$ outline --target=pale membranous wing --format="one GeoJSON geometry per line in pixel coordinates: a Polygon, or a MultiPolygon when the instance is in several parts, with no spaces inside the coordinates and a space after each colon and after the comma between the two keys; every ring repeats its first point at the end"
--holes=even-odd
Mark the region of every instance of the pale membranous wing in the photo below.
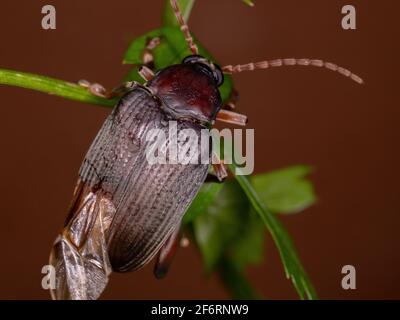
{"type": "Polygon", "coordinates": [[[95,299],[99,296],[106,286],[111,269],[107,251],[106,237],[105,235],[115,213],[115,209],[110,200],[103,196],[100,192],[94,193],[81,181],[79,181],[75,193],[73,204],[71,210],[75,210],[70,220],[56,240],[53,247],[50,257],[50,264],[54,266],[56,271],[56,288],[51,291],[52,299],[69,299],[78,300],[95,299]]]}
{"type": "MultiPolygon", "coordinates": [[[[139,87],[123,97],[113,112],[108,118],[88,151],[79,173],[80,180],[74,201],[65,228],[57,240],[52,256],[52,263],[56,268],[57,289],[53,292],[56,299],[97,299],[106,285],[110,271],[124,272],[140,268],[154,256],[168,237],[179,224],[188,207],[200,188],[206,177],[209,165],[200,163],[196,164],[150,164],[146,158],[146,149],[155,142],[147,140],[147,133],[152,129],[161,129],[168,138],[170,121],[175,119],[161,108],[159,103],[145,88],[139,87]]],[[[185,121],[177,121],[177,130],[189,129],[200,130],[201,126],[185,121]]],[[[167,139],[163,147],[167,149],[171,141],[167,139]]],[[[187,142],[178,140],[178,146],[184,146],[187,142]]]]}

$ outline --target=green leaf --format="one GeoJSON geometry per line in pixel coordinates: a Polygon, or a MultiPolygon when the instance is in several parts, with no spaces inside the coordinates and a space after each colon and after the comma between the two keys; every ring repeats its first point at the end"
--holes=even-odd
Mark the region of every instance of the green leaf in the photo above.
{"type": "Polygon", "coordinates": [[[253,0],[242,0],[244,3],[248,5],[253,7],[254,5],[255,4],[251,1],[253,0]]]}
{"type": "Polygon", "coordinates": [[[261,200],[268,205],[269,209],[273,212],[285,213],[287,214],[299,212],[312,205],[316,202],[316,196],[314,192],[313,184],[305,178],[311,171],[310,167],[301,165],[297,165],[272,172],[258,175],[251,177],[251,181],[261,200]]]}
{"type": "Polygon", "coordinates": [[[291,279],[301,299],[316,299],[317,297],[315,290],[302,265],[297,255],[295,248],[289,235],[285,228],[261,200],[250,181],[246,176],[240,174],[240,168],[233,164],[228,166],[235,176],[238,182],[247,196],[252,206],[262,219],[270,233],[278,249],[286,272],[286,276],[291,279]]]}
{"type": "Polygon", "coordinates": [[[219,265],[219,275],[221,280],[224,285],[228,290],[230,294],[232,299],[239,300],[261,299],[261,296],[255,292],[250,283],[243,274],[242,270],[237,266],[227,259],[223,258],[219,265]]]}
{"type": "Polygon", "coordinates": [[[204,212],[195,219],[193,223],[194,233],[205,263],[206,270],[211,271],[216,267],[222,257],[226,252],[231,257],[239,268],[241,268],[250,262],[257,262],[262,259],[262,248],[264,228],[258,228],[260,221],[253,223],[259,217],[249,214],[250,205],[245,195],[238,184],[233,180],[224,183],[222,188],[217,195],[212,203],[207,208],[203,208],[204,212]],[[247,247],[247,254],[243,254],[243,247],[247,247]],[[254,234],[258,233],[259,236],[251,237],[254,234]]]}
{"type": "Polygon", "coordinates": [[[218,271],[222,281],[234,299],[251,299],[260,298],[244,275],[242,270],[250,263],[257,263],[261,261],[263,256],[264,228],[259,217],[250,210],[250,204],[240,187],[234,179],[220,184],[208,183],[203,187],[185,216],[184,221],[191,221],[193,233],[203,258],[205,268],[208,273],[214,270],[218,271]]]}
{"type": "Polygon", "coordinates": [[[123,61],[124,64],[138,64],[138,65],[142,64],[142,57],[143,51],[145,48],[147,44],[147,40],[150,39],[157,37],[162,37],[163,33],[163,29],[157,29],[152,31],[148,32],[143,35],[138,37],[132,41],[125,54],[123,61]]]}
{"type": "MultiPolygon", "coordinates": [[[[165,26],[174,27],[179,26],[179,25],[176,18],[172,8],[170,4],[170,0],[166,0],[165,5],[165,9],[163,12],[163,25],[165,26]]],[[[188,22],[190,15],[192,9],[194,4],[195,0],[178,0],[178,4],[181,10],[185,22],[188,22]]]]}
{"type": "MultiPolygon", "coordinates": [[[[127,64],[133,64],[135,66],[125,78],[125,81],[142,81],[138,76],[138,68],[142,63],[142,54],[148,40],[155,37],[160,37],[161,41],[160,45],[153,50],[154,61],[156,70],[162,69],[171,65],[181,63],[185,57],[191,54],[183,35],[181,31],[178,27],[165,27],[160,29],[154,30],[141,36],[137,39],[133,40],[125,54],[123,62],[127,64]]],[[[233,86],[232,79],[229,75],[225,75],[225,80],[223,85],[219,88],[222,100],[227,101],[230,96],[233,86]]],[[[213,61],[216,61],[212,56],[194,37],[199,49],[199,54],[213,61]]]]}
{"type": "Polygon", "coordinates": [[[206,212],[213,202],[215,201],[218,194],[223,187],[223,184],[219,183],[205,183],[201,188],[199,192],[187,211],[184,216],[183,220],[183,224],[188,224],[205,212],[206,212]]]}
{"type": "Polygon", "coordinates": [[[5,69],[0,69],[0,84],[11,85],[34,90],[58,96],[69,99],[87,103],[111,107],[115,106],[116,100],[109,100],[95,96],[87,91],[88,90],[76,84],[44,76],[5,69]]]}
{"type": "MultiPolygon", "coordinates": [[[[156,70],[161,69],[174,64],[181,63],[181,62],[185,56],[190,55],[190,51],[187,46],[186,42],[182,33],[178,27],[165,27],[147,33],[133,40],[125,54],[123,62],[126,64],[142,65],[142,53],[146,46],[147,41],[155,37],[160,37],[161,42],[153,51],[155,66],[156,70]]],[[[204,55],[205,51],[204,48],[199,49],[204,55]]]]}
{"type": "Polygon", "coordinates": [[[247,215],[242,222],[242,227],[239,236],[236,236],[235,238],[227,248],[227,254],[231,262],[240,270],[244,270],[249,265],[258,264],[262,262],[264,253],[265,229],[263,224],[259,217],[254,211],[250,209],[246,212],[242,212],[247,215]]]}

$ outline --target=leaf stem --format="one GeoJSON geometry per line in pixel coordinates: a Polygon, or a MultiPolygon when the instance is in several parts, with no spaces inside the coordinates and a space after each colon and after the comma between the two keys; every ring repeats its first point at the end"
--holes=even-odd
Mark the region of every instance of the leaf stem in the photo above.
{"type": "Polygon", "coordinates": [[[6,69],[0,69],[0,84],[20,87],[34,90],[58,96],[69,99],[86,103],[99,105],[109,107],[113,107],[117,101],[113,100],[110,100],[95,96],[86,89],[76,84],[61,80],[39,75],[6,69]]]}

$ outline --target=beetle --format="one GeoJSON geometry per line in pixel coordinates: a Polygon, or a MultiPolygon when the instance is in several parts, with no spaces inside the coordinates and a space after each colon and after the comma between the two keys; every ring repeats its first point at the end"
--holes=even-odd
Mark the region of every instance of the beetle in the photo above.
{"type": "MultiPolygon", "coordinates": [[[[176,121],[178,133],[190,128],[198,133],[204,129],[211,128],[215,120],[241,125],[246,124],[246,117],[224,107],[218,89],[224,81],[224,73],[230,74],[272,67],[300,65],[307,66],[324,67],[342,74],[361,84],[363,80],[351,72],[334,64],[315,59],[279,59],[242,65],[221,67],[198,54],[198,49],[185,22],[176,0],[169,0],[192,54],[188,56],[179,64],[167,67],[154,73],[151,69],[153,60],[152,51],[160,42],[159,38],[150,39],[143,54],[143,65],[138,73],[146,80],[144,85],[129,83],[109,93],[100,85],[83,81],[79,82],[94,94],[109,98],[117,94],[122,95],[118,103],[103,125],[85,156],[66,221],[53,246],[50,256],[50,263],[56,270],[56,287],[50,291],[53,299],[97,299],[104,289],[111,271],[122,272],[134,271],[142,267],[158,254],[155,270],[157,278],[165,275],[174,253],[179,244],[181,219],[207,177],[211,163],[178,163],[152,164],[147,161],[146,152],[155,142],[146,138],[148,133],[155,128],[167,134],[169,121],[176,121]]],[[[222,160],[213,164],[215,176],[221,181],[228,175],[222,160]]],[[[179,140],[178,145],[184,148],[187,140],[179,140]]],[[[164,148],[172,142],[167,139],[164,148]]],[[[217,157],[212,151],[208,157],[217,157]]]]}

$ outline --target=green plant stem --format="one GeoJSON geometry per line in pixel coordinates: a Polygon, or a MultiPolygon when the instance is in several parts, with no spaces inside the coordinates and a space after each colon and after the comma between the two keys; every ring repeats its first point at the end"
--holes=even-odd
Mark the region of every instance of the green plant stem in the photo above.
{"type": "Polygon", "coordinates": [[[253,4],[252,0],[242,0],[244,3],[252,7],[254,6],[254,2],[253,4]]]}
{"type": "Polygon", "coordinates": [[[95,96],[86,89],[76,84],[61,80],[39,75],[11,70],[5,69],[0,69],[0,84],[15,86],[35,90],[69,99],[86,103],[110,107],[114,107],[116,100],[110,100],[95,96]]]}

